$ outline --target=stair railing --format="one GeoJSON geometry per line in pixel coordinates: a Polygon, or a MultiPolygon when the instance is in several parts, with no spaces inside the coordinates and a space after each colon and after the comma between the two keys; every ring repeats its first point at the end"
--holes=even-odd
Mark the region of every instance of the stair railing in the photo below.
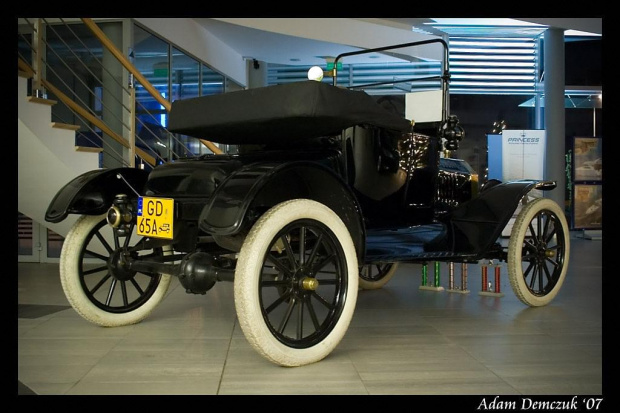
{"type": "MultiPolygon", "coordinates": [[[[91,18],[83,18],[81,19],[84,23],[100,41],[117,59],[144,88],[169,112],[171,108],[171,103],[162,96],[159,92],[124,55],[121,51],[120,52],[91,18]]],[[[210,149],[213,153],[218,154],[223,152],[215,145],[211,142],[200,138],[199,141],[210,149]]]]}
{"type": "MultiPolygon", "coordinates": [[[[97,25],[90,19],[83,18],[82,22],[111,54],[129,73],[130,82],[128,88],[119,84],[129,98],[129,108],[116,96],[117,103],[125,110],[129,112],[129,124],[121,119],[116,119],[127,132],[128,139],[123,138],[120,133],[116,132],[99,118],[90,105],[83,102],[76,93],[72,99],[40,74],[49,71],[54,74],[54,69],[47,63],[42,51],[44,44],[60,61],[64,60],[48,44],[42,33],[43,23],[53,31],[53,24],[49,24],[45,19],[38,19],[33,23],[25,19],[29,24],[33,33],[33,40],[30,46],[34,68],[27,64],[24,57],[18,59],[18,69],[29,74],[32,78],[33,95],[42,96],[41,89],[49,90],[81,120],[87,128],[96,133],[91,125],[97,128],[130,151],[130,163],[126,162],[121,154],[115,154],[124,163],[134,167],[135,156],[152,166],[158,162],[156,157],[165,162],[154,150],[155,157],[151,155],[136,145],[136,137],[146,147],[150,147],[136,132],[136,121],[141,123],[143,129],[152,135],[156,141],[160,139],[143,120],[136,116],[136,105],[142,105],[136,99],[134,80],[141,84],[148,93],[169,113],[172,104],[162,96],[157,90],[115,46],[97,25]]],[[[217,154],[223,152],[217,146],[207,140],[199,139],[210,151],[217,154]]],[[[79,57],[73,50],[72,52],[76,60],[81,62],[92,77],[103,83],[79,57]]],[[[92,96],[99,101],[99,106],[106,107],[103,101],[84,83],[80,80],[92,96]]],[[[78,39],[93,58],[97,60],[103,69],[107,69],[77,35],[78,39]]],[[[156,124],[160,122],[145,108],[144,112],[149,114],[154,120],[156,124]]],[[[64,66],[73,73],[73,68],[63,61],[64,66]]],[[[55,74],[60,81],[64,83],[62,76],[55,74]]],[[[165,130],[175,140],[175,135],[165,130]]],[[[62,22],[75,34],[67,23],[62,22]]],[[[185,145],[176,139],[179,146],[185,145]]],[[[65,88],[73,90],[65,83],[65,88]]],[[[81,78],[74,73],[76,80],[81,78]]],[[[69,45],[64,43],[65,47],[70,49],[69,45]]],[[[191,153],[186,147],[186,152],[191,153]]]]}
{"type": "MultiPolygon", "coordinates": [[[[37,97],[44,97],[46,89],[53,93],[72,112],[85,128],[89,130],[93,136],[98,136],[97,128],[124,147],[130,148],[129,142],[100,119],[90,105],[84,102],[84,98],[79,96],[66,82],[63,76],[57,73],[60,68],[48,62],[41,50],[32,50],[33,61],[39,61],[39,72],[45,70],[46,75],[53,74],[62,85],[73,94],[73,99],[61,91],[58,87],[43,76],[36,76],[38,71],[33,68],[24,71],[33,73],[33,95],[37,97]]],[[[58,54],[54,48],[50,46],[45,38],[38,33],[42,29],[42,24],[30,24],[34,32],[33,37],[40,39],[39,45],[45,45],[49,55],[55,56],[62,66],[73,75],[73,79],[80,83],[89,94],[89,98],[99,103],[102,107],[106,107],[106,103],[102,101],[101,97],[96,96],[91,87],[84,82],[75,72],[76,67],[72,67],[58,54]]],[[[135,162],[133,156],[128,163],[122,154],[109,145],[105,148],[107,155],[126,166],[134,166],[135,162]]],[[[157,162],[155,157],[138,148],[135,152],[143,162],[154,166],[157,162]]],[[[61,39],[67,49],[72,52],[76,62],[78,62],[89,72],[92,77],[102,84],[100,80],[65,42],[61,39]]],[[[101,146],[103,142],[95,142],[83,132],[78,131],[77,134],[81,137],[85,137],[95,146],[101,146]]],[[[116,95],[109,94],[124,110],[129,110],[116,95]]],[[[127,125],[117,116],[113,117],[127,129],[127,125]]],[[[51,31],[55,32],[52,24],[45,24],[51,31]]],[[[17,63],[22,68],[28,65],[22,61],[17,63]]],[[[103,71],[108,69],[98,62],[103,71]]],[[[75,123],[75,121],[69,121],[68,123],[75,123]]],[[[92,56],[91,51],[87,49],[92,56]]]]}

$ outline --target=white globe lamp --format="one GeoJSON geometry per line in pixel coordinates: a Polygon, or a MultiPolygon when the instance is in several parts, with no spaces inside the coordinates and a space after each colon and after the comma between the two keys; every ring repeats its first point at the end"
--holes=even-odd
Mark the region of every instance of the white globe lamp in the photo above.
{"type": "Polygon", "coordinates": [[[309,80],[320,81],[318,82],[322,81],[324,73],[323,72],[322,68],[318,66],[313,66],[308,70],[308,74],[307,75],[309,80]]]}

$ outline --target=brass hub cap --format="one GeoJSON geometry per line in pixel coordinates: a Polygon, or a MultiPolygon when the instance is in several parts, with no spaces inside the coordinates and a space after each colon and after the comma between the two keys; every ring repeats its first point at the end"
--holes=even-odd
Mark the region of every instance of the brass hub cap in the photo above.
{"type": "Polygon", "coordinates": [[[317,289],[319,285],[319,283],[317,279],[308,277],[306,277],[302,279],[301,284],[303,289],[306,290],[313,291],[317,289]]]}

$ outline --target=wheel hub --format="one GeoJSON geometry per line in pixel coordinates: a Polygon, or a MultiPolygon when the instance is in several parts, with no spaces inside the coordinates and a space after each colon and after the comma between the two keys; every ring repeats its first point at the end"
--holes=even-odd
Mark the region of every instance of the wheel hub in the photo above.
{"type": "Polygon", "coordinates": [[[313,291],[317,289],[319,285],[319,281],[314,278],[307,277],[301,280],[302,288],[305,290],[309,291],[313,291]]]}
{"type": "Polygon", "coordinates": [[[552,252],[546,248],[546,243],[542,242],[544,241],[539,241],[536,248],[537,250],[537,254],[536,254],[538,262],[544,262],[548,256],[549,252],[553,253],[552,252]]]}
{"type": "Polygon", "coordinates": [[[107,262],[107,266],[111,275],[117,280],[124,281],[132,279],[135,275],[136,271],[129,269],[127,257],[128,253],[124,252],[124,251],[120,249],[113,252],[110,256],[107,262]]]}
{"type": "Polygon", "coordinates": [[[311,291],[315,291],[319,287],[319,282],[312,274],[311,269],[305,266],[302,266],[295,272],[291,280],[291,287],[294,293],[294,294],[298,296],[311,291]]]}

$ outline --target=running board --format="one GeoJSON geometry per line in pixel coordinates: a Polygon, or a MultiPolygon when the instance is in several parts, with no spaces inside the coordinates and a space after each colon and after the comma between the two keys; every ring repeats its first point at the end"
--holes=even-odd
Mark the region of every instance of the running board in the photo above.
{"type": "Polygon", "coordinates": [[[471,252],[461,253],[446,251],[447,247],[440,245],[445,238],[445,226],[439,222],[431,224],[393,230],[392,229],[368,230],[367,235],[365,262],[370,263],[381,262],[385,263],[398,262],[422,262],[436,260],[436,261],[473,262],[478,261],[478,255],[471,252]],[[428,249],[436,249],[431,251],[428,249]]]}

